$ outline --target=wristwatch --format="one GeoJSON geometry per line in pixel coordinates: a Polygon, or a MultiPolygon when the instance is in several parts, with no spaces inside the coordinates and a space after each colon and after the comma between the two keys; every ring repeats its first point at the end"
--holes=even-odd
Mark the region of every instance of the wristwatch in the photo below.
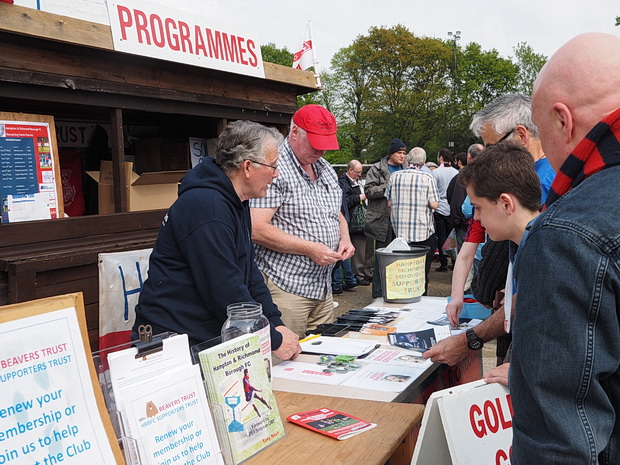
{"type": "Polygon", "coordinates": [[[483,348],[484,343],[483,339],[482,339],[476,335],[472,328],[468,328],[466,332],[467,341],[467,345],[469,349],[474,350],[479,350],[483,348]]]}

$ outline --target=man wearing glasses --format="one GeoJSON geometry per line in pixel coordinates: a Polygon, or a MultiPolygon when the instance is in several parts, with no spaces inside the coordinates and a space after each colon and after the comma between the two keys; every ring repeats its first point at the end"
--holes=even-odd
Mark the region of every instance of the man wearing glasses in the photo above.
{"type": "Polygon", "coordinates": [[[270,325],[272,351],[281,359],[295,358],[301,350],[297,335],[283,325],[280,312],[274,303],[254,261],[254,250],[251,241],[251,225],[248,202],[249,198],[264,197],[277,174],[278,147],[283,138],[277,130],[249,121],[236,121],[228,125],[219,137],[214,159],[209,157],[187,173],[181,184],[178,198],[164,217],[154,249],[150,257],[148,278],[145,282],[136,309],[136,321],[132,330],[136,339],[139,325],[151,324],[154,333],[169,331],[188,334],[190,344],[194,345],[220,336],[222,327],[227,317],[227,305],[239,302],[259,302],[270,325]]]}
{"type": "Polygon", "coordinates": [[[331,271],[336,261],[349,259],[355,253],[349,237],[347,222],[341,212],[342,194],[335,171],[323,157],[327,150],[338,150],[336,119],[328,110],[318,105],[306,105],[296,112],[291,122],[289,135],[279,150],[278,168],[279,174],[264,198],[257,198],[251,201],[251,209],[253,233],[252,238],[256,245],[256,260],[274,300],[283,313],[282,317],[287,327],[303,338],[307,329],[313,329],[322,324],[332,322],[334,317],[331,284],[331,271]]]}
{"type": "MultiPolygon", "coordinates": [[[[535,170],[540,179],[542,194],[541,202],[544,203],[556,173],[544,155],[537,127],[532,121],[531,99],[523,94],[506,94],[495,99],[474,116],[470,128],[476,136],[481,137],[486,147],[502,142],[514,143],[522,146],[529,151],[533,158],[535,170]]],[[[463,305],[464,287],[479,244],[485,242],[485,229],[474,219],[470,224],[464,243],[457,257],[452,278],[451,299],[446,308],[446,312],[453,325],[458,325],[458,319],[463,305]]],[[[430,358],[435,362],[454,365],[466,357],[470,345],[464,333],[441,341],[424,354],[424,357],[430,358]]],[[[487,342],[505,334],[503,326],[503,309],[501,308],[489,318],[475,328],[473,334],[483,342],[487,342]]]]}

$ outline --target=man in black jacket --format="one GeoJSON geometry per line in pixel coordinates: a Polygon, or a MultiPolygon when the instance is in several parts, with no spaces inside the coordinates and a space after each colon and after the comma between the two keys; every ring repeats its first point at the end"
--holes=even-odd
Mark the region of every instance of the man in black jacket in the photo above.
{"type": "MultiPolygon", "coordinates": [[[[351,259],[353,272],[359,285],[369,285],[372,280],[372,260],[374,252],[373,241],[364,234],[363,224],[360,232],[349,229],[351,241],[355,249],[355,253],[351,259]]],[[[350,222],[356,205],[365,205],[366,197],[359,182],[363,169],[361,162],[357,160],[351,160],[348,164],[348,170],[340,176],[338,182],[344,194],[344,202],[348,209],[348,221],[350,222]]]]}
{"type": "Polygon", "coordinates": [[[135,334],[139,325],[151,324],[154,333],[166,331],[187,334],[192,345],[220,336],[222,326],[227,318],[227,305],[239,302],[256,302],[262,305],[263,314],[269,320],[272,349],[280,359],[295,358],[301,351],[297,335],[283,324],[280,311],[274,303],[254,260],[254,250],[251,238],[251,226],[248,199],[264,197],[277,173],[278,147],[283,138],[276,130],[253,122],[240,120],[229,124],[219,137],[214,159],[209,157],[185,175],[179,190],[179,197],[170,208],[163,220],[156,243],[150,258],[148,278],[145,282],[136,309],[136,320],[133,330],[135,334]]]}

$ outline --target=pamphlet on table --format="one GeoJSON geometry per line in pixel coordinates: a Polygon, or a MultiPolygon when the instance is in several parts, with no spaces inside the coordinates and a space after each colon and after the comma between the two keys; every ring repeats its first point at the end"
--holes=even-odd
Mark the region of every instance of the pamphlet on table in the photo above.
{"type": "Polygon", "coordinates": [[[304,382],[334,385],[338,385],[353,374],[353,370],[343,373],[338,373],[328,370],[325,365],[320,365],[317,363],[309,363],[293,361],[285,361],[273,367],[272,372],[274,377],[278,378],[304,382]]]}
{"type": "Polygon", "coordinates": [[[423,352],[427,350],[439,341],[451,336],[450,327],[448,326],[439,326],[437,327],[418,331],[400,332],[394,332],[387,334],[388,342],[392,345],[406,349],[416,351],[423,352]]]}
{"type": "Polygon", "coordinates": [[[428,368],[434,363],[429,359],[422,358],[421,353],[413,351],[405,351],[398,349],[378,349],[369,355],[364,361],[370,363],[398,365],[420,368],[428,368]]]}
{"type": "Polygon", "coordinates": [[[374,363],[364,365],[339,385],[372,390],[395,392],[400,392],[426,370],[423,366],[417,367],[413,366],[393,365],[374,363]]]}
{"type": "Polygon", "coordinates": [[[375,423],[370,423],[348,414],[327,408],[322,408],[314,410],[298,413],[288,416],[287,420],[294,423],[316,432],[339,440],[343,440],[364,432],[377,426],[375,423]]]}

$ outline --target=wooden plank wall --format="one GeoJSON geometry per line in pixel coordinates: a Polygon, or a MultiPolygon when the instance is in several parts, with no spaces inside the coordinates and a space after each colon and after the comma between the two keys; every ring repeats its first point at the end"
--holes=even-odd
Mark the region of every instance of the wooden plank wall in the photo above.
{"type": "Polygon", "coordinates": [[[153,247],[165,210],[70,218],[55,220],[0,225],[0,305],[3,305],[74,292],[83,292],[90,343],[93,351],[98,349],[99,305],[98,274],[98,253],[115,252],[153,247]]]}

